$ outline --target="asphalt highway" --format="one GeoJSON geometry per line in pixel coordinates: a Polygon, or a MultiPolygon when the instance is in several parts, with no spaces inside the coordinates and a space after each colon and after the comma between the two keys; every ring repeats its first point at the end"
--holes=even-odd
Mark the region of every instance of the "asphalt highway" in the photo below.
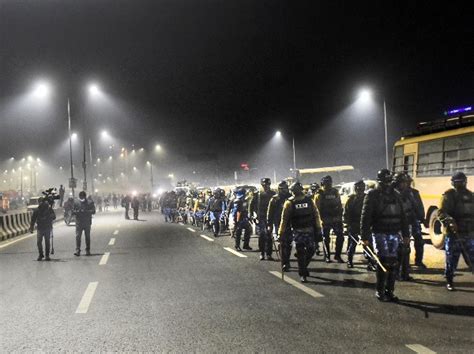
{"type": "MultiPolygon", "coordinates": [[[[345,264],[325,264],[321,257],[316,257],[310,266],[311,275],[309,284],[300,285],[295,267],[282,281],[279,262],[259,261],[255,237],[251,242],[254,251],[233,253],[233,240],[227,235],[216,238],[189,225],[167,224],[158,212],[141,214],[139,221],[125,220],[120,212],[98,214],[93,220],[91,256],[74,257],[74,228],[59,223],[54,230],[54,254],[51,262],[37,262],[36,235],[21,236],[0,244],[0,352],[134,351],[159,352],[249,352],[426,353],[468,353],[474,349],[474,279],[463,263],[456,279],[457,291],[450,293],[445,290],[440,260],[428,260],[432,266],[422,273],[414,271],[415,282],[396,283],[396,293],[400,299],[400,303],[379,303],[374,296],[375,274],[366,271],[361,254],[357,255],[355,268],[347,269],[345,264]]],[[[439,253],[427,252],[427,257],[438,257],[439,253]]]]}

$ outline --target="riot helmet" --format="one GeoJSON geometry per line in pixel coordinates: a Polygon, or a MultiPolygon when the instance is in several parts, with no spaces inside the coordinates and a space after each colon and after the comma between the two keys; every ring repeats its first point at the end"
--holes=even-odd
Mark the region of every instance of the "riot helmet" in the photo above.
{"type": "Polygon", "coordinates": [[[451,182],[452,186],[456,189],[465,189],[467,185],[467,176],[462,172],[456,172],[451,178],[451,182]]]}
{"type": "Polygon", "coordinates": [[[290,190],[293,195],[297,195],[302,194],[304,189],[302,184],[298,181],[296,181],[290,186],[290,190]]]}
{"type": "Polygon", "coordinates": [[[384,169],[379,170],[377,174],[377,182],[381,185],[389,186],[392,182],[392,174],[388,169],[384,168],[384,169]]]}
{"type": "Polygon", "coordinates": [[[365,190],[366,185],[364,181],[362,180],[358,180],[360,181],[355,182],[354,187],[355,192],[358,193],[363,193],[365,190]]]}
{"type": "Polygon", "coordinates": [[[289,192],[289,188],[288,183],[284,180],[278,184],[278,193],[281,194],[288,194],[289,192]]]}
{"type": "Polygon", "coordinates": [[[332,185],[333,181],[331,176],[327,175],[328,176],[324,176],[321,180],[321,185],[324,187],[330,187],[328,188],[332,187],[332,185]]]}

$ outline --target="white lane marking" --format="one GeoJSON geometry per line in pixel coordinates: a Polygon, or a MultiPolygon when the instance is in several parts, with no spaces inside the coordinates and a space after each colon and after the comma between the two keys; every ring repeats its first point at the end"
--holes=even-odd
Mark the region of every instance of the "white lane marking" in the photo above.
{"type": "Polygon", "coordinates": [[[196,232],[197,231],[189,227],[187,229],[192,232],[196,232]]]}
{"type": "Polygon", "coordinates": [[[120,230],[115,230],[113,233],[113,235],[118,235],[119,231],[120,230]]]}
{"type": "MultiPolygon", "coordinates": [[[[311,296],[315,298],[325,297],[324,296],[324,295],[319,293],[316,291],[306,286],[305,286],[289,277],[284,277],[284,281],[297,288],[301,290],[311,296]]],[[[282,277],[282,273],[277,271],[270,271],[270,273],[281,279],[282,277]]]]}
{"type": "Polygon", "coordinates": [[[110,254],[110,252],[105,252],[103,256],[102,256],[100,261],[99,264],[100,265],[106,265],[107,262],[109,258],[110,254]]]}
{"type": "Polygon", "coordinates": [[[201,234],[200,236],[208,241],[212,242],[215,240],[205,235],[203,235],[201,234]]]}
{"type": "Polygon", "coordinates": [[[247,258],[247,256],[234,250],[233,249],[228,247],[224,247],[225,250],[233,254],[234,254],[239,257],[246,258],[247,258]]]}
{"type": "Polygon", "coordinates": [[[5,243],[0,244],[0,249],[7,247],[13,244],[28,238],[32,237],[36,235],[36,233],[27,235],[17,238],[14,240],[5,242],[5,243]]]}
{"type": "Polygon", "coordinates": [[[424,346],[419,344],[407,344],[406,347],[417,353],[422,354],[435,354],[437,353],[424,346]]]}
{"type": "Polygon", "coordinates": [[[87,313],[91,302],[95,292],[98,285],[98,282],[90,282],[81,300],[81,301],[76,310],[76,314],[83,314],[87,313]]]}
{"type": "Polygon", "coordinates": [[[185,226],[185,224],[181,222],[179,222],[179,225],[184,226],[185,226]]]}
{"type": "Polygon", "coordinates": [[[111,246],[115,244],[115,238],[111,238],[108,245],[111,246]]]}

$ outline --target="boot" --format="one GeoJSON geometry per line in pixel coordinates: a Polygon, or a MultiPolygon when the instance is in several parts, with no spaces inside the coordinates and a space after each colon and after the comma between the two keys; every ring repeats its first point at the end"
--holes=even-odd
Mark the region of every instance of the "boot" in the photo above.
{"type": "Polygon", "coordinates": [[[386,276],[382,269],[377,268],[376,273],[376,293],[375,295],[378,300],[382,301],[386,301],[385,298],[385,288],[386,276]]]}
{"type": "Polygon", "coordinates": [[[389,273],[385,290],[385,296],[387,300],[387,301],[394,302],[398,302],[399,298],[394,295],[394,290],[396,278],[396,267],[392,267],[394,268],[389,269],[389,273]]]}
{"type": "Polygon", "coordinates": [[[453,284],[453,279],[454,278],[451,277],[447,278],[447,282],[446,287],[448,291],[455,291],[454,282],[453,284]]]}

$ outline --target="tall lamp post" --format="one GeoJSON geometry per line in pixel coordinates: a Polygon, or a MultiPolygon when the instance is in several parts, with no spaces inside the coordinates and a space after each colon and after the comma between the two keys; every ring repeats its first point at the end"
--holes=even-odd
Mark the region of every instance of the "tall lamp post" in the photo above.
{"type": "MultiPolygon", "coordinates": [[[[383,109],[384,131],[385,152],[386,168],[390,170],[389,160],[388,139],[388,129],[387,118],[386,103],[384,98],[383,103],[383,109]]],[[[372,93],[370,90],[366,89],[362,89],[359,93],[359,98],[362,102],[366,102],[370,101],[372,97],[372,93]]]]}

